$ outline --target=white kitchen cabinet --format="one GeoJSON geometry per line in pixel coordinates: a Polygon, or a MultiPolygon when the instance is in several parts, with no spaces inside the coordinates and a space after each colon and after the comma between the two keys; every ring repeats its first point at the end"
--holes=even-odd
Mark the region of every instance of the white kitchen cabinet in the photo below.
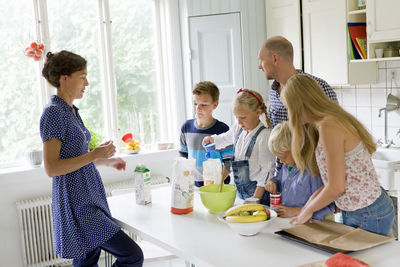
{"type": "MultiPolygon", "coordinates": [[[[400,47],[400,20],[398,16],[400,9],[400,0],[367,0],[366,11],[367,34],[368,44],[368,51],[369,49],[368,58],[371,59],[376,58],[375,51],[376,48],[393,49],[397,52],[400,47]]],[[[398,55],[397,57],[380,59],[378,60],[399,60],[398,55]]]]}
{"type": "Polygon", "coordinates": [[[292,43],[294,52],[294,57],[293,61],[294,65],[297,69],[302,69],[302,64],[301,25],[300,2],[299,0],[265,0],[266,14],[266,20],[267,38],[278,35],[282,35],[292,43]]]}
{"type": "Polygon", "coordinates": [[[295,67],[300,68],[301,64],[301,55],[303,55],[304,70],[307,72],[322,78],[332,85],[377,83],[377,63],[373,61],[359,60],[349,60],[348,51],[347,22],[365,22],[366,18],[365,11],[359,11],[352,7],[357,5],[357,0],[302,0],[302,15],[300,12],[300,0],[265,0],[266,10],[267,36],[282,35],[292,42],[294,49],[294,61],[295,67]],[[300,27],[301,23],[300,19],[302,19],[303,27],[300,27]],[[349,16],[349,10],[353,11],[349,16]]]}
{"type": "Polygon", "coordinates": [[[347,0],[348,22],[365,22],[367,26],[366,28],[367,38],[367,58],[363,61],[381,61],[400,60],[400,56],[394,56],[390,57],[384,54],[384,57],[378,58],[375,52],[377,48],[393,50],[397,52],[400,47],[400,21],[397,17],[398,10],[400,9],[400,1],[396,0],[378,0],[380,1],[370,0],[366,0],[366,8],[360,10],[357,4],[358,0],[347,0]]]}
{"type": "Polygon", "coordinates": [[[400,0],[367,0],[367,5],[366,9],[367,13],[367,36],[369,41],[374,42],[380,41],[381,42],[392,41],[396,41],[400,40],[400,21],[399,17],[400,7],[400,0]]]}
{"type": "MultiPolygon", "coordinates": [[[[377,79],[377,66],[375,61],[363,61],[349,60],[348,51],[347,27],[348,17],[348,4],[346,0],[302,0],[304,60],[304,70],[307,72],[322,78],[332,85],[351,84],[359,84],[376,83],[377,79]]],[[[355,20],[360,16],[364,16],[357,14],[355,20]]]]}

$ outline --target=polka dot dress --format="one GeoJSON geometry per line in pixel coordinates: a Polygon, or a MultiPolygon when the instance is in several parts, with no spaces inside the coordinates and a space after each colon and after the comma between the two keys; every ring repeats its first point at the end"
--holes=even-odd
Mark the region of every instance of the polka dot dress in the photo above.
{"type": "MultiPolygon", "coordinates": [[[[53,229],[55,244],[55,252],[65,258],[82,258],[89,252],[102,244],[109,239],[120,230],[120,226],[113,222],[106,198],[104,187],[99,173],[94,163],[91,163],[73,172],[63,175],[53,177],[52,192],[53,229]]],[[[54,138],[61,140],[60,159],[64,159],[76,157],[87,153],[90,140],[90,133],[83,124],[78,112],[78,108],[74,107],[78,116],[74,115],[72,108],[62,99],[55,95],[53,95],[49,104],[44,108],[40,122],[40,130],[42,141],[44,142],[54,138]]]]}

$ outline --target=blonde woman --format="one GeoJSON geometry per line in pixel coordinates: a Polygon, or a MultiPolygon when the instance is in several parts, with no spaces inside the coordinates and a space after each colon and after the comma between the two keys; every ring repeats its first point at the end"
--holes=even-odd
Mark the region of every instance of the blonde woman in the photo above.
{"type": "Polygon", "coordinates": [[[384,235],[389,235],[394,219],[394,210],[393,205],[388,195],[379,184],[375,170],[371,160],[371,155],[376,149],[376,145],[368,132],[359,121],[326,96],[315,80],[306,75],[298,74],[289,79],[283,91],[282,100],[288,110],[290,127],[293,135],[292,146],[293,157],[300,171],[309,170],[313,175],[317,175],[319,170],[324,186],[315,192],[298,215],[290,221],[295,224],[303,224],[310,220],[314,212],[319,210],[334,201],[337,207],[342,210],[344,224],[384,235]]]}
{"type": "Polygon", "coordinates": [[[268,118],[266,107],[260,94],[254,90],[244,89],[240,89],[235,98],[233,105],[233,112],[238,122],[227,132],[222,134],[209,136],[203,139],[203,145],[214,142],[217,149],[221,149],[233,145],[234,149],[234,158],[232,162],[232,167],[235,183],[239,197],[243,199],[251,197],[258,198],[262,204],[269,204],[269,195],[264,188],[266,180],[269,175],[273,173],[275,158],[268,149],[268,141],[270,134],[271,125],[268,118]],[[261,114],[264,114],[269,128],[267,129],[260,120],[261,114]]]}

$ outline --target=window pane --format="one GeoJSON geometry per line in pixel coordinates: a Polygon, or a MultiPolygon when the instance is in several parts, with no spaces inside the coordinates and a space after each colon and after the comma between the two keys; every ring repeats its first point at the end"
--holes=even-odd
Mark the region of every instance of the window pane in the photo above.
{"type": "Polygon", "coordinates": [[[39,120],[42,107],[40,106],[39,99],[40,92],[38,80],[38,62],[24,55],[24,50],[32,41],[36,41],[36,34],[34,26],[33,1],[10,1],[0,0],[1,9],[4,11],[0,17],[0,57],[0,71],[1,75],[0,84],[0,130],[1,134],[0,149],[0,163],[22,160],[26,150],[34,148],[41,148],[41,142],[39,134],[39,120]]]}
{"type": "Polygon", "coordinates": [[[141,142],[150,143],[158,139],[159,132],[158,125],[159,112],[157,108],[158,91],[156,63],[155,12],[155,5],[153,0],[134,0],[130,1],[118,0],[114,0],[110,2],[110,12],[112,20],[112,41],[117,90],[118,118],[118,125],[121,134],[132,132],[135,138],[140,140],[141,142]]]}
{"type": "Polygon", "coordinates": [[[91,126],[99,133],[104,133],[104,125],[102,105],[102,86],[100,70],[100,60],[99,56],[100,50],[99,46],[98,21],[98,1],[93,0],[79,1],[60,0],[56,1],[47,1],[48,7],[49,27],[51,43],[51,51],[56,52],[62,50],[67,50],[80,55],[86,59],[88,63],[87,67],[89,84],[82,99],[74,102],[87,126],[91,126]]]}

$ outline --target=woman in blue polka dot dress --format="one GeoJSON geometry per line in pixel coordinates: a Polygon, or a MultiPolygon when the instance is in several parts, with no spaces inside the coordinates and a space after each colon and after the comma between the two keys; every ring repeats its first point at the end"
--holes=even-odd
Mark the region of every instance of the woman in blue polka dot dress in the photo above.
{"type": "Polygon", "coordinates": [[[86,60],[80,56],[67,51],[61,51],[54,54],[50,52],[46,54],[46,60],[42,73],[46,80],[57,89],[57,94],[52,96],[50,101],[44,109],[40,121],[40,131],[43,144],[45,171],[52,179],[52,199],[53,227],[56,253],[63,258],[73,258],[73,266],[96,266],[102,249],[114,255],[117,259],[113,266],[143,266],[143,253],[139,246],[123,232],[113,220],[109,209],[103,184],[96,165],[104,165],[120,170],[125,170],[126,162],[119,158],[111,158],[115,153],[115,147],[110,140],[88,153],[88,147],[91,137],[80,116],[77,107],[72,104],[75,99],[81,99],[88,84],[87,75],[86,60]]]}

